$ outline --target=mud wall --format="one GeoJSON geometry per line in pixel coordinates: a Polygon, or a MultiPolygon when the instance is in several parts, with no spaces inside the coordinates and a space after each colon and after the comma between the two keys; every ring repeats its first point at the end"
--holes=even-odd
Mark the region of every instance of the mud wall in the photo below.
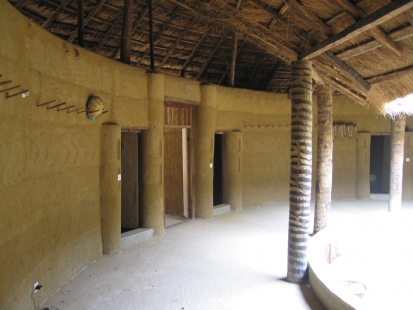
{"type": "Polygon", "coordinates": [[[3,92],[0,97],[0,272],[0,309],[33,309],[33,302],[30,297],[35,282],[43,283],[43,289],[34,295],[38,305],[58,288],[102,255],[102,245],[100,211],[100,148],[101,128],[103,123],[116,123],[123,126],[147,126],[147,111],[146,72],[109,60],[58,39],[26,19],[6,1],[0,0],[0,47],[1,81],[12,80],[9,87],[22,85],[9,94],[28,88],[30,97],[17,96],[7,99],[3,92]],[[68,113],[46,108],[66,101],[66,106],[75,105],[70,110],[85,107],[87,99],[92,94],[102,97],[109,112],[95,121],[88,120],[83,113],[68,113]],[[40,108],[36,104],[57,100],[40,108]]]}

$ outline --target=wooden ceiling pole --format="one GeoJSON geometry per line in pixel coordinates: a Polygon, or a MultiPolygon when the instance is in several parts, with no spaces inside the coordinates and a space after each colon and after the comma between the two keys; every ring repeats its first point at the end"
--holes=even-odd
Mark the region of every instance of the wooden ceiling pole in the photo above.
{"type": "MultiPolygon", "coordinates": [[[[336,53],[336,57],[342,60],[344,60],[352,58],[367,52],[373,50],[382,46],[381,42],[377,41],[378,40],[374,40],[363,44],[357,45],[337,54],[336,53]]],[[[389,36],[390,39],[396,42],[406,39],[413,36],[413,26],[408,26],[408,27],[396,30],[390,33],[389,36]]]]}
{"type": "Polygon", "coordinates": [[[230,84],[232,87],[234,86],[235,74],[236,59],[237,53],[238,35],[235,31],[233,34],[233,45],[232,52],[231,63],[230,68],[231,66],[230,73],[230,84]]]}
{"type": "Polygon", "coordinates": [[[284,0],[285,5],[286,4],[301,15],[312,22],[313,23],[315,27],[328,36],[332,35],[332,31],[330,27],[322,21],[321,22],[320,18],[311,11],[305,6],[298,1],[296,0],[284,0]]]}
{"type": "Polygon", "coordinates": [[[121,50],[121,54],[120,58],[121,62],[125,63],[130,64],[131,54],[132,29],[133,13],[134,5],[133,0],[125,0],[124,5],[123,22],[122,27],[121,50]]]}
{"type": "Polygon", "coordinates": [[[17,9],[21,9],[20,8],[25,6],[30,0],[20,0],[15,4],[15,8],[17,9]]]}
{"type": "MultiPolygon", "coordinates": [[[[132,33],[132,37],[133,35],[148,12],[148,8],[146,7],[139,15],[136,20],[133,26],[132,33]]],[[[113,55],[112,58],[113,59],[115,59],[119,57],[121,48],[120,46],[113,55]]]]}
{"type": "MultiPolygon", "coordinates": [[[[378,25],[369,30],[370,35],[374,37],[378,41],[380,42],[398,56],[402,56],[402,52],[395,42],[390,39],[383,31],[378,25]]],[[[357,21],[358,20],[367,16],[367,14],[361,9],[352,3],[348,0],[333,0],[339,7],[345,11],[357,21]]]]}
{"type": "MultiPolygon", "coordinates": [[[[154,70],[155,69],[154,60],[154,46],[153,41],[154,43],[153,34],[153,15],[152,0],[146,0],[148,1],[149,19],[149,34],[150,54],[150,66],[151,70],[154,70]]],[[[140,60],[143,58],[142,56],[140,60]]]]}
{"type": "Polygon", "coordinates": [[[274,65],[271,72],[269,77],[265,85],[264,90],[267,91],[268,91],[270,85],[272,80],[273,80],[277,73],[282,63],[279,59],[274,65]]]}
{"type": "Polygon", "coordinates": [[[360,34],[389,20],[409,9],[413,7],[413,1],[409,0],[394,0],[385,6],[365,18],[364,18],[337,34],[332,36],[299,55],[299,59],[310,59],[319,55],[324,52],[333,48],[359,35],[360,34]]]}
{"type": "Polygon", "coordinates": [[[72,1],[73,0],[63,0],[55,10],[53,14],[46,19],[41,26],[46,29],[57,16],[60,12],[62,8],[64,8],[68,3],[72,1]]]}
{"type": "MultiPolygon", "coordinates": [[[[227,67],[220,79],[218,85],[221,85],[224,79],[227,75],[227,74],[231,67],[231,62],[227,67]]],[[[238,56],[241,50],[246,42],[245,38],[237,49],[237,56],[238,56]]]]}
{"type": "Polygon", "coordinates": [[[413,14],[411,10],[407,11],[404,13],[405,16],[412,26],[413,26],[413,14]]]}
{"type": "Polygon", "coordinates": [[[199,80],[212,60],[212,59],[215,55],[222,44],[226,38],[229,33],[230,29],[226,30],[219,41],[211,54],[207,60],[198,74],[196,78],[198,80],[199,80]]]}
{"type": "Polygon", "coordinates": [[[84,23],[83,16],[83,4],[84,6],[83,0],[78,0],[78,28],[78,45],[82,47],[84,47],[84,30],[83,21],[84,23]]]}
{"type": "MultiPolygon", "coordinates": [[[[86,18],[83,21],[83,27],[85,27],[91,18],[100,10],[103,5],[105,1],[106,0],[100,0],[100,2],[94,7],[92,11],[90,11],[86,18]]],[[[77,31],[72,32],[72,33],[68,39],[67,41],[70,43],[72,43],[74,39],[78,36],[78,29],[75,30],[77,31]]]]}
{"type": "MultiPolygon", "coordinates": [[[[159,39],[163,32],[165,28],[167,28],[174,18],[175,18],[177,10],[178,10],[178,6],[175,6],[171,13],[170,17],[161,27],[158,32],[154,37],[153,34],[153,28],[149,27],[149,31],[150,41],[152,40],[152,47],[154,42],[159,39]]],[[[148,48],[150,49],[146,48],[144,52],[138,61],[137,60],[136,66],[139,66],[140,64],[146,56],[149,50],[150,53],[151,51],[151,43],[148,48]]],[[[148,4],[149,20],[151,20],[151,10],[152,10],[149,6],[152,1],[153,0],[148,0],[148,4]]],[[[149,25],[152,25],[151,21],[149,21],[149,25]]],[[[150,69],[153,70],[155,69],[150,69]]]]}
{"type": "Polygon", "coordinates": [[[366,80],[368,81],[372,84],[380,83],[399,78],[409,75],[413,75],[413,66],[409,66],[389,73],[385,73],[380,75],[374,76],[366,80]]]}

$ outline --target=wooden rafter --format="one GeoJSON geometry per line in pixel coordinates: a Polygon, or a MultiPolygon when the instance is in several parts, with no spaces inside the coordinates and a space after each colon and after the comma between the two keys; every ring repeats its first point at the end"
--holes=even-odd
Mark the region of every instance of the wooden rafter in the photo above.
{"type": "MultiPolygon", "coordinates": [[[[218,84],[221,85],[224,79],[227,75],[227,74],[231,67],[231,64],[229,64],[221,77],[218,84]]],[[[241,51],[243,47],[246,42],[245,38],[237,49],[237,57],[241,51]]]]}
{"type": "Polygon", "coordinates": [[[235,31],[233,34],[233,45],[231,57],[230,72],[230,78],[229,78],[231,87],[232,86],[234,86],[235,80],[235,71],[236,63],[237,51],[238,39],[238,35],[235,31]]]}
{"type": "Polygon", "coordinates": [[[25,6],[30,0],[20,0],[15,4],[15,8],[18,9],[19,9],[25,6]]]}
{"type": "Polygon", "coordinates": [[[83,0],[79,0],[77,1],[78,5],[78,23],[77,27],[78,31],[78,45],[82,47],[84,46],[84,28],[83,23],[84,25],[84,21],[83,14],[84,16],[83,10],[84,4],[83,0]]]}
{"type": "Polygon", "coordinates": [[[113,31],[118,25],[122,19],[123,17],[123,11],[121,11],[113,23],[106,32],[103,36],[99,41],[97,45],[93,48],[93,51],[96,51],[102,48],[102,47],[112,33],[113,31]]]}
{"type": "Polygon", "coordinates": [[[370,29],[379,25],[391,19],[409,9],[413,7],[413,1],[409,0],[395,0],[365,18],[364,18],[337,34],[330,37],[322,42],[319,43],[305,52],[299,55],[299,59],[310,59],[347,41],[370,29]]]}
{"type": "MultiPolygon", "coordinates": [[[[95,16],[98,11],[100,10],[103,5],[105,1],[106,0],[100,0],[96,6],[91,10],[87,16],[83,21],[83,27],[85,27],[93,16],[95,16]]],[[[76,27],[76,31],[73,31],[67,41],[71,44],[78,34],[78,30],[76,27]]]]}
{"type": "Polygon", "coordinates": [[[226,38],[230,30],[228,28],[224,33],[219,41],[213,51],[210,55],[200,71],[197,76],[196,79],[199,80],[212,60],[215,55],[226,38]]]}
{"type": "Polygon", "coordinates": [[[41,26],[46,29],[57,16],[61,11],[61,9],[65,7],[68,3],[72,1],[73,0],[63,0],[55,10],[53,14],[46,19],[41,26]]]}
{"type": "Polygon", "coordinates": [[[131,52],[132,29],[133,14],[134,6],[133,0],[124,0],[124,10],[122,27],[121,50],[121,55],[120,60],[124,63],[130,64],[131,52]]]}
{"type": "Polygon", "coordinates": [[[185,29],[186,30],[182,31],[178,37],[175,42],[171,47],[160,64],[158,66],[159,69],[163,67],[163,66],[168,60],[171,55],[175,50],[181,42],[181,41],[187,34],[190,28],[191,30],[194,24],[195,25],[197,21],[194,17],[189,24],[185,29]]]}
{"type": "MultiPolygon", "coordinates": [[[[171,14],[168,20],[164,22],[164,23],[160,28],[158,32],[153,38],[153,40],[154,42],[159,39],[164,30],[167,28],[170,23],[174,20],[176,16],[176,12],[178,11],[179,7],[177,6],[175,6],[172,10],[171,14]]],[[[142,61],[146,56],[150,49],[151,48],[146,48],[144,52],[138,61],[136,65],[139,66],[142,61]]]]}
{"type": "Polygon", "coordinates": [[[404,12],[404,14],[407,19],[412,26],[413,26],[413,14],[411,10],[404,12]]]}
{"type": "MultiPolygon", "coordinates": [[[[387,36],[379,26],[376,26],[369,30],[370,34],[371,35],[385,46],[391,51],[398,56],[402,56],[402,52],[398,46],[387,36]]],[[[353,5],[350,1],[346,0],[333,0],[336,4],[354,18],[356,21],[367,16],[364,11],[355,5],[353,5]]]]}
{"type": "Polygon", "coordinates": [[[399,78],[409,75],[413,75],[413,66],[409,66],[398,70],[387,73],[374,76],[368,79],[367,80],[372,84],[380,83],[399,78]]]}
{"type": "Polygon", "coordinates": [[[272,80],[273,80],[277,73],[279,69],[282,64],[282,63],[279,59],[274,65],[271,72],[269,77],[266,83],[265,84],[264,90],[266,91],[268,90],[272,80]]]}
{"type": "MultiPolygon", "coordinates": [[[[132,37],[134,36],[133,35],[136,31],[143,19],[145,17],[148,12],[148,8],[146,6],[145,9],[142,10],[138,17],[137,17],[135,22],[133,26],[132,33],[132,37]]],[[[120,46],[113,55],[112,58],[113,59],[115,59],[120,56],[119,55],[121,48],[120,46]]],[[[132,39],[132,42],[134,42],[133,37],[132,39]]]]}
{"type": "Polygon", "coordinates": [[[296,0],[285,0],[283,1],[298,13],[310,21],[311,21],[314,26],[328,36],[330,36],[332,33],[331,27],[324,23],[321,19],[305,6],[298,1],[296,0]]]}
{"type": "Polygon", "coordinates": [[[191,53],[186,60],[179,72],[179,75],[182,75],[182,73],[186,68],[188,65],[192,60],[197,51],[200,46],[205,40],[209,34],[209,24],[207,28],[208,30],[206,31],[205,31],[201,38],[198,42],[193,49],[191,53]]]}
{"type": "MultiPolygon", "coordinates": [[[[359,44],[335,55],[336,57],[342,60],[344,60],[352,58],[378,48],[382,46],[381,42],[374,40],[363,44],[359,44]]],[[[408,26],[408,27],[396,30],[390,33],[389,36],[390,39],[396,42],[406,39],[413,36],[413,26],[408,26]]]]}

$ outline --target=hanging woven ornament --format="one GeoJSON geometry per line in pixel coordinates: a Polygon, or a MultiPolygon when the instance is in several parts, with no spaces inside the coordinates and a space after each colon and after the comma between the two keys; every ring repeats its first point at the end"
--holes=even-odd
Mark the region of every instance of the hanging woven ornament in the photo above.
{"type": "Polygon", "coordinates": [[[102,99],[100,97],[96,96],[91,96],[88,101],[86,111],[86,115],[88,119],[93,121],[95,120],[103,113],[104,109],[104,103],[102,99]]]}

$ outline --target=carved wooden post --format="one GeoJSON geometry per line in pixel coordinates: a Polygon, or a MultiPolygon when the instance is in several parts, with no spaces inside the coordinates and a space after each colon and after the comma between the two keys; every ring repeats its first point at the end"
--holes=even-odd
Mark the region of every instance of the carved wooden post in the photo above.
{"type": "Polygon", "coordinates": [[[287,280],[290,282],[299,283],[303,281],[307,273],[307,259],[308,233],[310,217],[311,184],[312,174],[312,74],[311,61],[305,60],[292,62],[291,71],[291,87],[292,103],[291,126],[291,149],[290,194],[289,224],[288,243],[288,265],[287,280]]]}
{"type": "Polygon", "coordinates": [[[389,212],[394,211],[400,211],[401,207],[402,188],[403,176],[404,147],[405,131],[405,120],[404,116],[402,116],[391,122],[391,148],[390,171],[390,181],[389,204],[388,208],[389,212]]]}

